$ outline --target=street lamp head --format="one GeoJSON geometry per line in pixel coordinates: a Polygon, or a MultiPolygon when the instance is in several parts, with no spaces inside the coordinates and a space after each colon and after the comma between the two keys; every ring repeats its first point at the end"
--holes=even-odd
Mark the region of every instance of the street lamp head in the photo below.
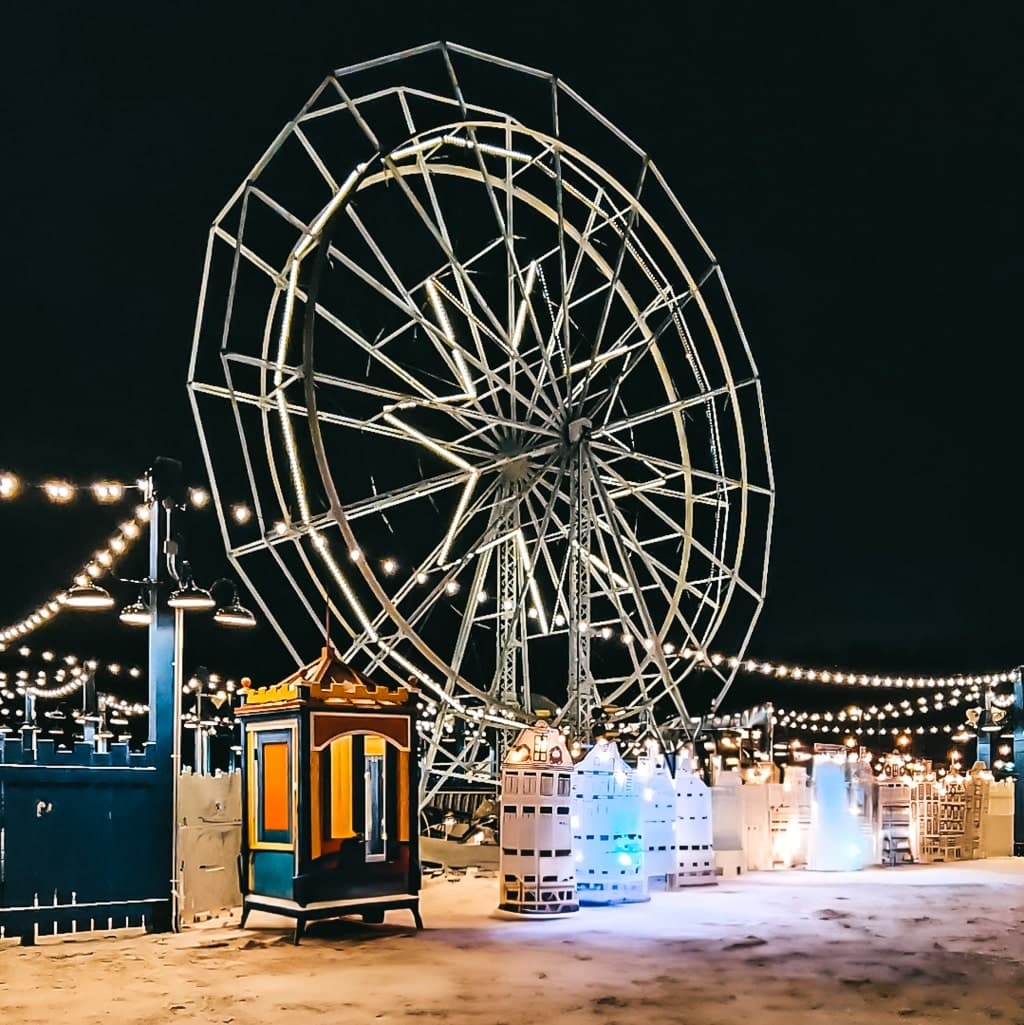
{"type": "Polygon", "coordinates": [[[144,599],[144,594],[140,593],[136,601],[122,608],[119,614],[119,618],[122,623],[133,626],[149,626],[152,621],[151,611],[144,599]]]}
{"type": "Polygon", "coordinates": [[[256,626],[256,620],[253,613],[239,603],[237,597],[229,604],[218,608],[214,615],[214,621],[221,625],[240,628],[251,628],[256,626]]]}
{"type": "Polygon", "coordinates": [[[209,610],[215,606],[215,602],[209,591],[196,585],[192,580],[187,580],[172,592],[168,600],[168,604],[171,608],[189,611],[198,611],[209,610]]]}
{"type": "Polygon", "coordinates": [[[69,608],[88,611],[105,610],[112,608],[115,601],[108,591],[88,580],[86,583],[72,587],[66,594],[64,604],[69,608]]]}
{"type": "Polygon", "coordinates": [[[251,611],[240,604],[236,584],[229,578],[220,578],[211,586],[211,591],[217,600],[218,606],[214,616],[214,621],[221,625],[240,628],[251,628],[256,626],[256,620],[254,615],[251,611]]]}

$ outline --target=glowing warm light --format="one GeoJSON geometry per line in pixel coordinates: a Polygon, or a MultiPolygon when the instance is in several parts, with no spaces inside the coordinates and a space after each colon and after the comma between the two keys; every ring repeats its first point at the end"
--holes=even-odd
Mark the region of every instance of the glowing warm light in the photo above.
{"type": "Polygon", "coordinates": [[[72,500],[74,496],[74,487],[65,481],[59,480],[52,480],[47,482],[43,485],[44,491],[48,499],[53,502],[59,504],[64,504],[72,500]]]}
{"type": "Polygon", "coordinates": [[[103,504],[107,504],[118,501],[124,496],[124,488],[120,483],[114,482],[97,482],[92,485],[92,492],[96,500],[103,504]]]}
{"type": "Polygon", "coordinates": [[[242,525],[248,523],[252,515],[250,508],[244,503],[236,503],[231,506],[231,514],[232,518],[237,524],[242,525]]]}
{"type": "Polygon", "coordinates": [[[390,576],[394,575],[397,572],[398,564],[396,560],[392,558],[385,558],[380,565],[385,575],[390,576]]]}
{"type": "Polygon", "coordinates": [[[0,499],[12,499],[17,496],[21,489],[21,483],[18,477],[14,473],[5,471],[0,474],[0,499]]]}
{"type": "Polygon", "coordinates": [[[210,497],[208,492],[203,487],[189,488],[189,498],[192,505],[197,508],[203,508],[208,504],[210,497]]]}

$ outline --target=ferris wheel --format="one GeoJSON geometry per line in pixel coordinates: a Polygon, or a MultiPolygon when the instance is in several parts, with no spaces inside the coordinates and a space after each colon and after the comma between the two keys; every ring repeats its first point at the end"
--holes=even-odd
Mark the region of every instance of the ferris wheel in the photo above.
{"type": "Polygon", "coordinates": [[[574,92],[550,74],[454,45],[438,42],[330,74],[254,166],[211,226],[188,385],[230,557],[296,661],[306,661],[329,606],[337,622],[332,640],[356,668],[404,681],[413,676],[437,709],[438,727],[427,746],[427,772],[471,775],[481,763],[483,726],[522,723],[542,706],[564,725],[583,732],[598,705],[681,728],[722,700],[734,670],[708,653],[712,641],[741,657],[763,601],[774,491],[759,377],[718,263],[649,156],[574,92]],[[246,489],[256,514],[237,523],[223,504],[246,489]],[[456,754],[443,745],[454,719],[474,723],[456,754]]]}

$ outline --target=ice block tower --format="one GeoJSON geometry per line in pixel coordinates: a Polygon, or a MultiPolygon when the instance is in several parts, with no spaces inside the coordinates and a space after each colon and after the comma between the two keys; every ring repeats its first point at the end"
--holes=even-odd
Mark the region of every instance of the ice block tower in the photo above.
{"type": "Polygon", "coordinates": [[[562,733],[542,722],[523,729],[509,749],[503,764],[501,796],[500,857],[500,909],[528,915],[559,914],[578,910],[570,808],[574,768],[562,733]]]}
{"type": "Polygon", "coordinates": [[[718,884],[714,856],[711,793],[707,785],[692,769],[688,758],[681,754],[677,758],[675,778],[676,800],[676,815],[677,874],[675,886],[718,884]]]}
{"type": "Polygon", "coordinates": [[[573,803],[573,835],[576,863],[577,890],[581,902],[587,904],[604,904],[649,900],[644,860],[643,819],[640,797],[634,784],[632,771],[622,758],[613,742],[601,738],[576,766],[573,803]]]}

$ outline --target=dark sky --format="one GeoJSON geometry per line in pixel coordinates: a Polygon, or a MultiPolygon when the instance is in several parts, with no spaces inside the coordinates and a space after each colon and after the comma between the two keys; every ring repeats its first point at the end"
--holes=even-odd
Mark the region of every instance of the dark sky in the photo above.
{"type": "MultiPolygon", "coordinates": [[[[264,4],[14,5],[5,14],[3,73],[3,400],[0,404],[0,465],[32,478],[56,471],[84,481],[103,474],[133,478],[159,453],[181,457],[199,480],[203,472],[185,391],[185,375],[208,223],[257,157],[329,69],[442,37],[554,71],[651,152],[723,266],[763,377],[778,496],[769,596],[751,650],[765,658],[884,670],[974,671],[1019,663],[1024,635],[1020,382],[1021,199],[1024,96],[1018,53],[1022,24],[1016,4],[895,12],[890,5],[623,4],[602,15],[597,4],[264,4]]],[[[48,509],[38,500],[0,509],[0,621],[13,620],[66,581],[70,568],[105,537],[107,513],[48,509]]],[[[210,515],[192,528],[208,538],[208,575],[226,571],[210,515]]],[[[120,643],[115,628],[94,626],[88,642],[113,654],[120,643]]],[[[45,632],[45,644],[64,648],[84,627],[58,626],[45,632]]]]}

